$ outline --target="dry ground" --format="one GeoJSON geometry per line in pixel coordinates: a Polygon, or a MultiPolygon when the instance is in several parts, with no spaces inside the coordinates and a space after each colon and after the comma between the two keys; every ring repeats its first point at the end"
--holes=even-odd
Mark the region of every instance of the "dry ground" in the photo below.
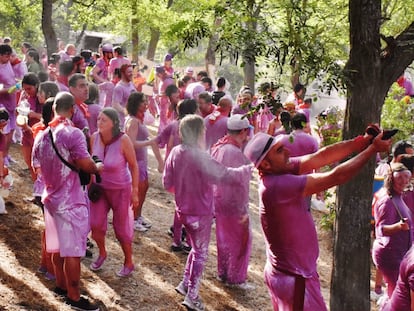
{"type": "MultiPolygon", "coordinates": [[[[187,255],[172,253],[169,249],[172,240],[166,233],[172,222],[174,206],[173,197],[165,192],[161,184],[161,175],[156,171],[153,157],[150,155],[150,188],[144,207],[143,213],[154,225],[147,233],[136,232],[133,245],[136,269],[132,277],[121,279],[114,274],[121,267],[123,260],[122,251],[114,236],[112,226],[109,230],[107,242],[108,250],[108,258],[103,270],[95,273],[88,269],[91,259],[82,259],[81,287],[83,292],[100,304],[103,310],[186,310],[181,304],[183,299],[174,291],[174,287],[179,283],[187,255]]],[[[0,216],[0,310],[71,310],[50,291],[55,284],[36,272],[39,265],[40,255],[40,233],[43,227],[42,213],[37,206],[25,202],[23,198],[31,196],[32,186],[28,171],[23,163],[18,145],[12,145],[11,156],[18,161],[9,167],[14,179],[14,185],[10,195],[7,199],[7,214],[0,216]]],[[[213,230],[209,259],[204,272],[200,294],[208,310],[272,310],[270,300],[262,278],[265,259],[265,249],[259,222],[257,201],[257,185],[254,179],[251,184],[250,201],[251,216],[253,227],[253,247],[249,270],[249,280],[256,288],[253,292],[227,288],[216,280],[216,250],[213,230]]],[[[319,262],[319,270],[324,297],[328,302],[332,254],[332,235],[322,230],[319,235],[321,250],[319,262]]],[[[314,214],[317,224],[321,214],[314,214]]],[[[94,257],[98,253],[95,246],[94,257]]]]}

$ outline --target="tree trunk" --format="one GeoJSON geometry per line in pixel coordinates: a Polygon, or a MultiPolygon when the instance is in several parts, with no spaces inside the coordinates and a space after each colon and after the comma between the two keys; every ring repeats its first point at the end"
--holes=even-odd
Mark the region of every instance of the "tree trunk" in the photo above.
{"type": "Polygon", "coordinates": [[[138,28],[139,24],[138,5],[137,0],[133,0],[132,3],[132,8],[131,29],[131,34],[132,50],[131,61],[134,63],[138,63],[139,43],[139,35],[138,28]]]}
{"type": "Polygon", "coordinates": [[[56,52],[58,48],[57,45],[57,39],[56,34],[52,25],[53,0],[43,0],[42,3],[42,30],[45,40],[47,48],[47,55],[51,55],[56,52]]]}
{"type": "MultiPolygon", "coordinates": [[[[349,0],[350,39],[351,47],[349,60],[346,67],[348,98],[343,133],[344,139],[348,139],[364,132],[365,127],[370,123],[376,123],[380,122],[381,111],[384,100],[390,86],[404,70],[414,60],[414,45],[389,45],[385,51],[381,51],[380,40],[381,2],[374,0],[349,0]]],[[[338,206],[336,215],[333,272],[331,286],[331,293],[330,310],[335,311],[339,310],[358,311],[370,310],[370,267],[371,263],[370,254],[370,224],[373,176],[375,163],[373,158],[356,177],[346,184],[339,187],[337,199],[338,206]]],[[[414,35],[414,22],[396,41],[412,40],[414,35]]]]}
{"type": "MultiPolygon", "coordinates": [[[[214,31],[212,35],[210,36],[206,53],[205,57],[206,69],[208,73],[210,78],[214,81],[215,81],[215,74],[216,56],[215,52],[218,38],[218,34],[214,31]]],[[[216,18],[215,23],[215,27],[219,27],[221,23],[221,18],[216,18]]]]}
{"type": "Polygon", "coordinates": [[[151,28],[151,34],[150,41],[148,46],[147,55],[147,59],[151,61],[154,61],[155,54],[158,42],[160,37],[160,33],[159,29],[157,29],[151,28]]]}

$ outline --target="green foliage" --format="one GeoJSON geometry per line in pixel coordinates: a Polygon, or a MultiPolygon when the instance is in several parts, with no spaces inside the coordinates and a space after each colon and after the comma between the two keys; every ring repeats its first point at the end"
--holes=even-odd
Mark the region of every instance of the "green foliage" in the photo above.
{"type": "Polygon", "coordinates": [[[404,89],[400,87],[396,82],[391,87],[389,92],[385,100],[382,111],[381,122],[381,127],[387,129],[398,128],[399,131],[392,140],[397,141],[403,139],[410,139],[414,132],[414,119],[413,115],[414,109],[414,100],[408,96],[404,96],[404,89]]]}
{"type": "Polygon", "coordinates": [[[317,117],[316,127],[316,131],[320,137],[322,146],[327,146],[333,144],[342,140],[342,130],[341,125],[343,121],[344,117],[344,113],[342,110],[335,108],[329,108],[322,113],[317,117]]]}

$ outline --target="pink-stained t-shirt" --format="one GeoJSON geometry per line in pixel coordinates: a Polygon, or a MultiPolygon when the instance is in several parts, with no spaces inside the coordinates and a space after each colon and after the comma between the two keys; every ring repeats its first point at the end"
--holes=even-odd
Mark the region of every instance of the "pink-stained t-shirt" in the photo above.
{"type": "Polygon", "coordinates": [[[318,150],[318,142],[316,138],[302,130],[295,130],[289,134],[285,134],[282,141],[285,148],[289,151],[289,155],[292,157],[300,156],[313,153],[318,150]]]}
{"type": "Polygon", "coordinates": [[[206,128],[205,137],[206,145],[206,149],[209,150],[220,138],[224,137],[227,133],[227,123],[228,117],[220,115],[216,115],[215,116],[216,112],[214,112],[204,118],[204,123],[206,128]]]}
{"type": "MultiPolygon", "coordinates": [[[[136,141],[147,141],[149,136],[149,133],[147,128],[141,121],[137,119],[138,124],[138,131],[136,139],[136,141]]],[[[148,162],[148,147],[146,146],[144,147],[135,147],[135,149],[136,157],[137,161],[143,161],[146,165],[148,162]]],[[[129,119],[133,118],[137,118],[128,115],[126,118],[125,123],[127,123],[129,119]]]]}
{"type": "Polygon", "coordinates": [[[190,83],[186,88],[184,94],[184,99],[193,99],[197,100],[198,99],[198,95],[203,92],[206,91],[204,86],[199,82],[193,82],[195,83],[190,83]]]}
{"type": "Polygon", "coordinates": [[[102,160],[104,167],[103,171],[100,173],[102,181],[101,184],[105,189],[121,189],[128,185],[131,185],[132,179],[131,174],[129,170],[127,161],[122,152],[122,137],[127,134],[122,133],[108,145],[104,145],[101,139],[99,132],[95,132],[91,138],[95,141],[92,146],[92,155],[98,156],[98,158],[102,160]]]}
{"type": "Polygon", "coordinates": [[[98,116],[102,109],[102,107],[98,104],[89,104],[88,107],[89,116],[87,119],[89,127],[89,133],[92,134],[96,132],[97,130],[97,120],[98,116]]]}
{"type": "MultiPolygon", "coordinates": [[[[251,175],[246,174],[238,185],[226,183],[219,183],[214,186],[214,191],[215,213],[216,214],[231,216],[242,215],[248,213],[249,193],[249,184],[251,177],[251,175]]],[[[219,140],[219,142],[211,148],[211,154],[213,158],[227,167],[237,167],[248,164],[249,160],[244,155],[240,147],[228,142],[227,136],[219,140]]]]}
{"type": "MultiPolygon", "coordinates": [[[[126,107],[128,99],[130,95],[131,94],[137,91],[132,81],[128,83],[122,82],[124,81],[119,81],[116,85],[113,91],[112,103],[118,103],[124,108],[126,107]]],[[[125,113],[123,114],[119,113],[120,120],[120,124],[124,126],[125,118],[125,113]]]]}
{"type": "MultiPolygon", "coordinates": [[[[306,184],[307,175],[303,175],[283,174],[284,175],[266,175],[261,178],[259,183],[260,211],[261,222],[266,241],[267,255],[267,259],[274,269],[285,271],[308,278],[317,274],[316,264],[319,253],[318,241],[315,226],[310,210],[310,201],[303,196],[303,192],[306,184]]],[[[299,168],[299,159],[290,159],[295,168],[293,172],[297,173],[299,168]]]]}
{"type": "Polygon", "coordinates": [[[243,175],[251,174],[251,165],[242,166],[238,168],[228,168],[212,159],[208,153],[197,148],[182,144],[173,148],[169,156],[166,160],[163,177],[163,184],[165,189],[175,194],[176,207],[176,211],[183,214],[198,216],[209,215],[213,215],[213,194],[212,185],[221,181],[230,184],[239,185],[243,175]]]}
{"type": "MultiPolygon", "coordinates": [[[[81,205],[87,205],[84,192],[80,184],[79,176],[77,172],[72,170],[61,161],[53,148],[49,135],[49,130],[45,130],[37,135],[34,144],[32,158],[32,162],[40,166],[45,187],[42,197],[45,206],[53,216],[55,212],[63,212],[81,205]]],[[[89,158],[85,136],[78,128],[68,125],[71,123],[68,119],[67,122],[59,124],[56,128],[52,128],[53,137],[57,149],[63,158],[73,165],[75,160],[89,158]]]]}
{"type": "Polygon", "coordinates": [[[89,126],[87,118],[81,109],[76,105],[74,107],[74,112],[72,117],[71,120],[73,122],[74,126],[81,130],[82,130],[86,127],[90,127],[89,126]]]}
{"type": "Polygon", "coordinates": [[[115,70],[115,69],[122,68],[120,67],[124,64],[130,65],[131,63],[129,59],[125,57],[121,56],[122,57],[115,57],[110,60],[109,65],[108,72],[109,74],[113,74],[115,70]]]}
{"type": "MultiPolygon", "coordinates": [[[[3,84],[3,88],[7,89],[15,85],[16,83],[15,75],[11,65],[10,62],[8,62],[4,64],[0,64],[0,84],[3,84]]],[[[14,91],[13,93],[9,93],[3,94],[0,95],[0,107],[3,107],[7,109],[10,115],[10,112],[13,112],[13,114],[16,107],[16,94],[14,91]]]]}

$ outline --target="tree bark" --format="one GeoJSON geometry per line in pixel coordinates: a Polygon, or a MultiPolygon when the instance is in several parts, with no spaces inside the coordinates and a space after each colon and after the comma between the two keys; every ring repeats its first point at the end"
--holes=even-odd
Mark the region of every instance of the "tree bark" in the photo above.
{"type": "Polygon", "coordinates": [[[150,41],[149,43],[147,53],[147,59],[153,61],[154,61],[155,54],[158,42],[160,37],[160,33],[159,29],[150,28],[151,34],[150,41]]]}
{"type": "MultiPolygon", "coordinates": [[[[380,42],[381,2],[374,0],[349,0],[350,39],[351,47],[349,60],[346,67],[348,97],[342,138],[347,139],[363,133],[366,126],[370,123],[379,123],[383,103],[390,86],[414,59],[413,24],[403,33],[395,39],[389,41],[395,43],[388,46],[382,52],[380,42]]],[[[338,188],[335,228],[334,259],[332,276],[330,310],[335,311],[339,310],[358,311],[370,310],[370,268],[371,264],[370,253],[370,225],[373,179],[375,162],[373,158],[354,179],[338,188]]]]}
{"type": "Polygon", "coordinates": [[[138,5],[137,0],[133,0],[132,3],[132,8],[131,29],[131,33],[132,51],[132,55],[131,59],[133,63],[138,63],[139,43],[139,35],[138,28],[139,22],[138,5]]]}
{"type": "Polygon", "coordinates": [[[56,52],[58,48],[57,47],[57,37],[53,27],[52,20],[53,4],[53,0],[43,0],[42,3],[42,30],[45,40],[47,48],[47,55],[51,55],[51,54],[56,52]]]}

